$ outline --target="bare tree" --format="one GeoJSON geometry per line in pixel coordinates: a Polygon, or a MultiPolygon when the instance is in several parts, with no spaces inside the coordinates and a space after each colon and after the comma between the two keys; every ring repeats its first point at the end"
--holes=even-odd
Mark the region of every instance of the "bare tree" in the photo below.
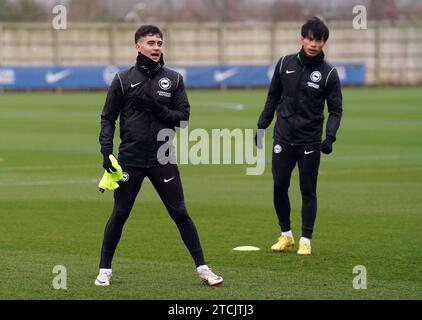
{"type": "Polygon", "coordinates": [[[368,18],[370,19],[381,20],[385,19],[392,20],[396,20],[398,17],[398,12],[397,5],[395,0],[371,0],[369,5],[368,14],[368,18]]]}
{"type": "Polygon", "coordinates": [[[0,0],[0,21],[45,21],[47,18],[47,11],[45,7],[37,3],[32,0],[20,0],[16,1],[4,0],[0,0]]]}
{"type": "MultiPolygon", "coordinates": [[[[367,5],[369,19],[390,19],[390,20],[411,18],[416,19],[422,15],[421,0],[325,0],[321,1],[291,0],[153,0],[69,0],[70,12],[70,18],[74,21],[105,21],[129,19],[133,21],[152,22],[187,22],[258,21],[287,21],[298,20],[302,21],[315,15],[320,15],[329,20],[352,19],[353,15],[352,9],[354,5],[359,4],[367,5]],[[140,3],[143,4],[141,17],[134,17],[136,9],[140,3]]],[[[12,0],[15,2],[31,2],[34,0],[12,0]]],[[[5,3],[11,0],[0,0],[0,6],[5,3]]],[[[2,11],[0,10],[0,20],[2,11]]]]}
{"type": "Polygon", "coordinates": [[[104,1],[98,0],[92,0],[88,1],[82,0],[73,0],[68,4],[69,10],[69,16],[70,20],[75,21],[87,21],[91,22],[98,21],[113,21],[113,16],[110,7],[104,1]]]}

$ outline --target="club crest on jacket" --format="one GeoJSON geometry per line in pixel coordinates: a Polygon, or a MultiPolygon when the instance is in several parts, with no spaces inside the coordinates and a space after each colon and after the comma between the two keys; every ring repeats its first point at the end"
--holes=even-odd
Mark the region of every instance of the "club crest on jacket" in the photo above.
{"type": "Polygon", "coordinates": [[[310,77],[313,82],[318,82],[322,79],[322,75],[319,71],[316,71],[312,72],[312,73],[310,77]]]}
{"type": "Polygon", "coordinates": [[[169,90],[171,87],[171,83],[170,79],[166,78],[161,78],[159,81],[159,87],[163,90],[169,90]]]}
{"type": "Polygon", "coordinates": [[[125,172],[123,172],[123,177],[122,181],[125,182],[129,181],[130,178],[129,173],[125,172]]]}

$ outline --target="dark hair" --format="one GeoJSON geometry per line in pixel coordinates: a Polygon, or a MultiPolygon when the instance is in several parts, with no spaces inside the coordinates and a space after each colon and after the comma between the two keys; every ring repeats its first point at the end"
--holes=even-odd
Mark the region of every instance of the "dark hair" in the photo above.
{"type": "Polygon", "coordinates": [[[307,37],[311,34],[312,34],[314,38],[319,40],[323,39],[325,41],[324,42],[328,40],[329,36],[329,30],[328,28],[322,20],[317,17],[313,17],[313,18],[308,20],[302,27],[301,32],[302,37],[306,38],[307,37]]]}
{"type": "Polygon", "coordinates": [[[163,40],[163,35],[161,31],[157,26],[151,25],[143,25],[136,31],[134,39],[135,41],[135,45],[139,40],[139,39],[143,37],[151,34],[154,35],[159,35],[163,40]]]}

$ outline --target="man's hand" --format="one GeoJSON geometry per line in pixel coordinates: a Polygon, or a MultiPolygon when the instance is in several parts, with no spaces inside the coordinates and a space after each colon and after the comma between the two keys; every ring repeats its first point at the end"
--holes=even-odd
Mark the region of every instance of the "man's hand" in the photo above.
{"type": "Polygon", "coordinates": [[[325,154],[329,154],[332,153],[333,149],[332,145],[333,143],[333,139],[331,137],[327,136],[325,140],[322,143],[321,151],[325,154]]]}
{"type": "Polygon", "coordinates": [[[116,170],[112,165],[110,158],[109,160],[109,155],[107,155],[103,154],[103,167],[108,173],[115,172],[116,172],[116,170]]]}
{"type": "Polygon", "coordinates": [[[255,145],[256,145],[258,149],[262,149],[263,145],[263,139],[265,135],[264,133],[265,133],[264,129],[258,129],[254,139],[255,141],[255,145]]]}

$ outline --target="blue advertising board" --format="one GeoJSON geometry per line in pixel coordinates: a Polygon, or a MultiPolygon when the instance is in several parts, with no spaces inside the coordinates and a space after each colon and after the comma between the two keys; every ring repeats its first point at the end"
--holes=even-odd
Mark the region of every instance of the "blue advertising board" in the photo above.
{"type": "MultiPolygon", "coordinates": [[[[9,89],[49,89],[53,88],[74,89],[96,89],[107,88],[114,76],[116,72],[126,69],[129,66],[116,66],[112,65],[94,66],[85,66],[55,65],[53,66],[0,66],[0,88],[9,89]]],[[[271,80],[274,70],[274,65],[267,64],[261,65],[246,65],[226,64],[224,65],[194,66],[169,66],[182,74],[184,78],[186,86],[191,87],[219,87],[268,86],[271,80]]],[[[353,63],[338,63],[336,66],[342,83],[358,85],[365,83],[365,65],[353,63]]]]}

